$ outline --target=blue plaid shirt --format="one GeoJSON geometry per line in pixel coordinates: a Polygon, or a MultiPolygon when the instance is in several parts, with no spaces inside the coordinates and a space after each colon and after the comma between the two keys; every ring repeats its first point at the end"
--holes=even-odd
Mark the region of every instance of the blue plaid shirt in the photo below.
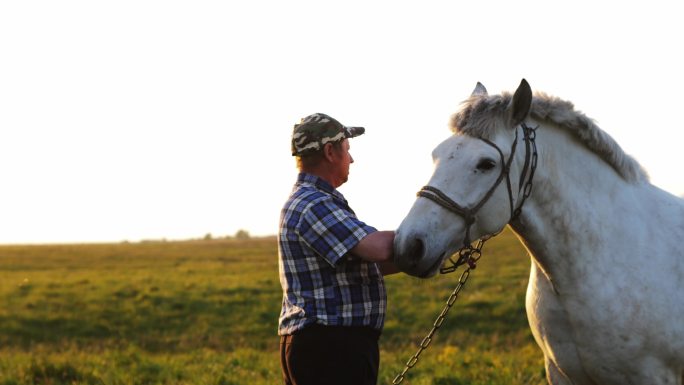
{"type": "Polygon", "coordinates": [[[365,237],[376,230],[358,219],[343,196],[327,182],[316,176],[300,172],[292,193],[281,211],[279,238],[279,266],[280,280],[283,290],[283,298],[278,331],[279,335],[288,335],[312,323],[335,326],[368,326],[378,330],[382,330],[386,306],[386,295],[383,277],[375,263],[364,261],[348,252],[365,237]]]}

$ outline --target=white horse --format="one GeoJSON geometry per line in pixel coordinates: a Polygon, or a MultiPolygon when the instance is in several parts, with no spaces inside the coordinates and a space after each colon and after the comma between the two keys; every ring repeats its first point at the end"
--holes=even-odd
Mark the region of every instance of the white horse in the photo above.
{"type": "Polygon", "coordinates": [[[538,92],[534,95],[524,79],[515,93],[490,96],[480,83],[451,120],[453,134],[433,151],[434,173],[396,232],[395,245],[395,263],[406,273],[422,277],[434,276],[449,256],[474,240],[490,237],[509,224],[531,255],[531,270],[526,299],[527,317],[535,339],[544,354],[548,383],[555,385],[659,385],[684,384],[684,201],[650,184],[647,175],[635,160],[624,153],[612,138],[567,102],[538,92]]]}

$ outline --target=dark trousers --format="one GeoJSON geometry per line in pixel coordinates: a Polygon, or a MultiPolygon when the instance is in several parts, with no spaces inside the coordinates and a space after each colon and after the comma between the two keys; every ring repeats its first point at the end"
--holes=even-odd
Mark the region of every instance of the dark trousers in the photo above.
{"type": "Polygon", "coordinates": [[[281,336],[280,345],[281,363],[284,385],[376,385],[379,365],[379,351],[378,342],[380,333],[370,328],[354,327],[336,327],[317,325],[310,325],[293,335],[281,336]]]}

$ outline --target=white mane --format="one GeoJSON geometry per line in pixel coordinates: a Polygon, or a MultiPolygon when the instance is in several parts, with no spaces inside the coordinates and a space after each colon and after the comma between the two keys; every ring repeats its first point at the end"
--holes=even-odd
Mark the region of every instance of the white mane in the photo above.
{"type": "MultiPolygon", "coordinates": [[[[649,180],[646,172],[638,162],[624,152],[611,136],[599,128],[594,121],[580,112],[575,111],[572,103],[540,92],[536,92],[533,99],[530,114],[532,118],[539,120],[553,123],[573,134],[588,148],[610,165],[628,182],[635,183],[649,180]]],[[[475,95],[464,101],[460,110],[451,117],[450,128],[455,133],[463,133],[476,137],[491,138],[498,123],[504,121],[506,110],[513,96],[509,93],[505,92],[500,95],[475,95]]]]}

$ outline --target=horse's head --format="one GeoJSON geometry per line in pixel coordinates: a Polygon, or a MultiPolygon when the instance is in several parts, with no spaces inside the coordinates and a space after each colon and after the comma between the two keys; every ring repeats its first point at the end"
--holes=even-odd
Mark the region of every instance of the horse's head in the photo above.
{"type": "Polygon", "coordinates": [[[487,119],[483,118],[482,110],[477,112],[478,100],[489,97],[485,88],[479,83],[461,111],[453,116],[452,127],[456,133],[437,146],[433,152],[434,172],[427,185],[418,194],[418,198],[397,230],[394,244],[396,265],[403,271],[413,276],[426,277],[435,275],[445,259],[472,241],[501,231],[511,219],[514,210],[519,207],[525,193],[524,184],[533,173],[529,138],[535,132],[522,124],[530,109],[532,98],[531,88],[524,79],[514,95],[501,95],[501,110],[485,114],[487,119]]]}

